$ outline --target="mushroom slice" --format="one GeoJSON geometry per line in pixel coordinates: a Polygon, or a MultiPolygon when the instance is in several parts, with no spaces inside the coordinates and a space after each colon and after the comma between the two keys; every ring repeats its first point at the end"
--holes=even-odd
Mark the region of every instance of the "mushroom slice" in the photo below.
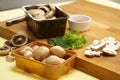
{"type": "Polygon", "coordinates": [[[105,55],[113,56],[117,55],[117,52],[115,50],[107,48],[103,48],[103,51],[105,55]]]}
{"type": "Polygon", "coordinates": [[[95,56],[91,53],[93,51],[91,50],[86,50],[85,52],[85,56],[91,58],[95,56]]]}
{"type": "Polygon", "coordinates": [[[49,6],[52,11],[54,11],[54,14],[56,12],[56,8],[52,3],[48,3],[49,6]]]}
{"type": "Polygon", "coordinates": [[[91,48],[95,50],[97,50],[104,46],[105,45],[105,41],[103,40],[98,41],[96,44],[91,45],[91,48]]]}
{"type": "Polygon", "coordinates": [[[47,13],[51,10],[46,6],[41,6],[37,8],[40,9],[44,11],[46,13],[47,13]]]}
{"type": "Polygon", "coordinates": [[[50,11],[47,15],[44,16],[47,18],[52,18],[54,15],[54,11],[50,11]]]}
{"type": "Polygon", "coordinates": [[[110,43],[106,45],[105,48],[113,49],[114,50],[118,50],[120,46],[120,42],[119,41],[115,41],[113,42],[108,42],[110,43]]]}
{"type": "Polygon", "coordinates": [[[94,45],[98,44],[99,42],[99,40],[95,40],[91,43],[94,45]]]}
{"type": "Polygon", "coordinates": [[[103,51],[93,51],[90,53],[97,57],[101,57],[100,56],[102,52],[103,51]]]}
{"type": "Polygon", "coordinates": [[[17,34],[13,36],[11,40],[12,44],[17,47],[23,46],[24,45],[28,42],[28,38],[26,36],[18,34],[17,34]]]}
{"type": "Polygon", "coordinates": [[[42,10],[38,9],[31,9],[27,11],[33,16],[37,15],[41,15],[44,16],[45,14],[46,13],[42,10]]]}
{"type": "Polygon", "coordinates": [[[115,38],[113,37],[108,37],[106,38],[105,39],[106,43],[110,43],[113,42],[111,43],[115,42],[115,38]]]}

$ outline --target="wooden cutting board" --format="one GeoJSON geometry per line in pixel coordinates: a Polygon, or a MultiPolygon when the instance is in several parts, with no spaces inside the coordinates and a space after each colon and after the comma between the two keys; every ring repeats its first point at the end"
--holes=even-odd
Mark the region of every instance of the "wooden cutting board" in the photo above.
{"type": "MultiPolygon", "coordinates": [[[[90,29],[87,31],[85,32],[81,32],[86,36],[87,40],[87,44],[86,46],[92,43],[93,40],[97,39],[99,40],[109,36],[111,36],[115,38],[120,41],[120,17],[120,10],[115,9],[92,3],[82,0],[66,5],[60,7],[66,12],[70,14],[83,14],[88,15],[92,17],[92,21],[90,25],[90,29]]],[[[103,56],[99,57],[89,58],[85,57],[84,54],[85,46],[84,48],[76,50],[74,50],[78,55],[78,57],[76,58],[74,67],[82,71],[90,74],[103,80],[120,80],[120,48],[118,51],[118,55],[114,57],[107,57],[103,56]]],[[[5,34],[9,34],[10,32],[8,31],[12,31],[12,32],[24,34],[34,40],[36,38],[30,34],[28,34],[27,27],[25,22],[23,22],[7,27],[5,26],[5,22],[1,22],[0,25],[4,27],[5,28],[0,28],[0,34],[2,34],[4,35],[2,36],[7,36],[9,40],[9,36],[5,34]],[[8,30],[7,32],[5,31],[8,30]],[[2,29],[2,32],[1,31],[2,29]]],[[[42,39],[40,40],[46,43],[46,40],[44,39],[42,39]]]]}

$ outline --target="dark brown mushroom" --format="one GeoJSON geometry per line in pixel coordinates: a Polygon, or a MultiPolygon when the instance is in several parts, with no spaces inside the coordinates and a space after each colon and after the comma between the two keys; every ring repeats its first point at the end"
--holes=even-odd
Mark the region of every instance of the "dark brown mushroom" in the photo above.
{"type": "Polygon", "coordinates": [[[4,47],[0,47],[0,55],[4,55],[9,53],[10,49],[10,47],[6,46],[2,46],[4,47]]]}
{"type": "Polygon", "coordinates": [[[4,45],[5,43],[5,45],[10,47],[14,47],[14,46],[10,40],[6,40],[8,41],[5,41],[4,45]]]}
{"type": "Polygon", "coordinates": [[[24,45],[28,42],[28,38],[26,36],[18,34],[17,34],[13,36],[11,40],[12,44],[17,47],[23,46],[24,45]]]}

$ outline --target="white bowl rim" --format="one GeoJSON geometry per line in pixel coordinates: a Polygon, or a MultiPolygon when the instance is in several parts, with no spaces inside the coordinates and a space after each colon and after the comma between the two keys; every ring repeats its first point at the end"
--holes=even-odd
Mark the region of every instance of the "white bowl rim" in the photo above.
{"type": "Polygon", "coordinates": [[[91,20],[92,20],[90,16],[82,14],[72,14],[74,15],[70,15],[68,19],[68,21],[74,22],[77,23],[82,23],[91,22],[91,20]],[[79,22],[72,20],[71,21],[71,17],[75,17],[76,16],[80,16],[88,18],[88,20],[79,22]]]}

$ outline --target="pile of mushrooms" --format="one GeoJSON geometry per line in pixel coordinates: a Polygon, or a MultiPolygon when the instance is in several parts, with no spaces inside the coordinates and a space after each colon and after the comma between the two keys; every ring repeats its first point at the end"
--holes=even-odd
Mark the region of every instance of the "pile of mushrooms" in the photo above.
{"type": "Polygon", "coordinates": [[[5,53],[5,51],[7,55],[8,54],[6,57],[6,61],[10,62],[14,61],[14,56],[13,56],[11,51],[16,49],[17,48],[18,48],[26,44],[27,44],[28,40],[29,39],[25,36],[20,34],[16,34],[12,36],[11,40],[9,40],[5,41],[3,48],[5,49],[0,50],[5,53]]]}
{"type": "Polygon", "coordinates": [[[54,16],[56,12],[56,8],[52,3],[48,3],[48,6],[42,5],[40,6],[36,9],[30,9],[29,8],[28,13],[30,13],[30,16],[31,14],[33,18],[39,20],[51,19],[55,19],[57,17],[54,16]]]}
{"type": "Polygon", "coordinates": [[[45,64],[57,65],[65,61],[64,57],[65,55],[65,51],[62,47],[58,46],[54,46],[49,49],[48,47],[44,46],[35,45],[31,47],[29,46],[25,46],[19,50],[19,54],[23,56],[32,60],[36,60],[41,62],[45,64]]]}
{"type": "Polygon", "coordinates": [[[113,37],[107,37],[101,40],[95,40],[91,43],[93,44],[87,46],[85,52],[85,56],[90,57],[94,57],[95,56],[100,57],[101,55],[112,56],[116,56],[117,55],[117,51],[120,47],[120,42],[114,39],[116,38],[113,37]]]}

